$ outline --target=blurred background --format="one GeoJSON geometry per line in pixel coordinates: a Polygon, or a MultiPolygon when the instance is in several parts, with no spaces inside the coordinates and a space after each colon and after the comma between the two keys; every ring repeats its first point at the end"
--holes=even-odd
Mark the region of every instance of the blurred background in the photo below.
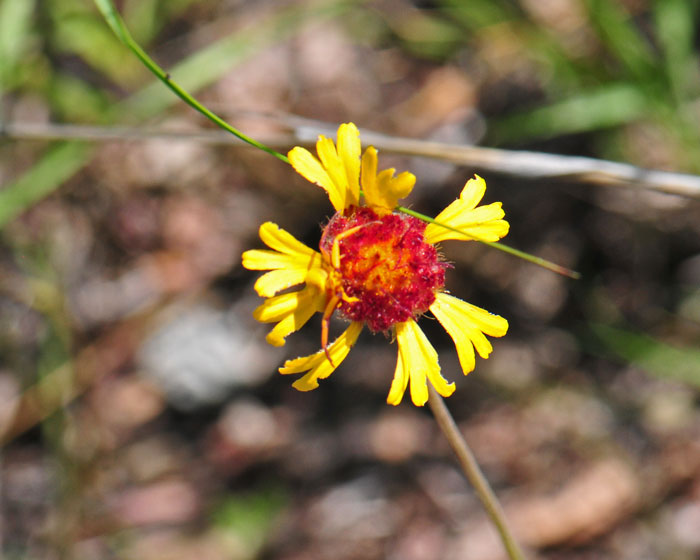
{"type": "MultiPolygon", "coordinates": [[[[261,302],[252,289],[256,276],[239,265],[242,250],[258,247],[257,226],[270,219],[314,247],[331,208],[324,193],[270,155],[226,142],[210,123],[174,97],[117,41],[89,0],[0,0],[0,434],[0,549],[4,559],[46,559],[495,560],[504,558],[501,546],[427,410],[385,404],[397,348],[366,332],[343,365],[313,393],[299,393],[275,369],[286,359],[318,350],[321,325],[314,321],[279,350],[267,345],[250,312],[261,302]]],[[[458,386],[447,401],[533,559],[694,559],[700,552],[700,203],[697,198],[565,178],[542,180],[381,151],[380,166],[414,171],[419,183],[407,204],[433,216],[458,195],[465,181],[477,171],[488,181],[485,202],[502,201],[512,229],[505,243],[580,271],[583,279],[571,280],[479,244],[445,243],[451,293],[509,319],[510,331],[468,378],[462,378],[452,342],[433,320],[420,323],[439,352],[444,375],[458,386]]],[[[353,121],[364,130],[421,140],[603,158],[661,170],[700,174],[700,10],[694,0],[382,0],[370,1],[124,0],[116,3],[133,35],[176,80],[241,130],[286,152],[290,133],[353,121]]]]}

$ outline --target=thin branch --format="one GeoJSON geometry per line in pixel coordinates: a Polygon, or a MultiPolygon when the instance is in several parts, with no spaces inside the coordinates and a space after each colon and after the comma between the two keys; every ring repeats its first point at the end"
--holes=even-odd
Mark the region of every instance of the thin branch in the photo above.
{"type": "MultiPolygon", "coordinates": [[[[110,140],[133,141],[150,139],[191,140],[209,143],[229,143],[240,146],[240,142],[224,130],[178,131],[157,128],[111,127],[59,124],[23,124],[13,123],[4,126],[0,125],[0,139],[3,135],[14,139],[35,140],[73,140],[106,141],[110,140]]],[[[488,242],[472,237],[474,240],[560,274],[576,279],[581,278],[579,273],[547,260],[496,242],[488,242]]],[[[431,217],[404,207],[396,207],[399,211],[416,217],[427,222],[461,233],[460,230],[441,223],[431,217]]],[[[265,142],[266,146],[288,146],[299,143],[295,136],[287,134],[265,142]]]]}
{"type": "MultiPolygon", "coordinates": [[[[700,198],[700,176],[641,168],[633,165],[592,158],[525,151],[515,151],[467,145],[460,145],[389,136],[362,130],[363,141],[385,152],[436,159],[481,170],[534,180],[566,180],[603,185],[646,189],[693,198],[700,198]]],[[[241,142],[226,132],[215,130],[187,131],[174,131],[156,127],[106,127],[60,124],[7,123],[0,126],[0,137],[16,140],[40,140],[77,139],[97,141],[138,140],[157,138],[187,140],[213,144],[241,145],[241,142]]],[[[320,133],[333,135],[336,131],[329,125],[295,117],[272,116],[277,120],[284,122],[291,131],[266,138],[264,143],[269,147],[283,149],[296,145],[312,146],[320,133]]]]}
{"type": "Polygon", "coordinates": [[[525,560],[525,556],[511,532],[509,528],[501,505],[482,472],[471,450],[463,437],[442,398],[433,388],[429,386],[429,404],[439,426],[455,453],[465,475],[474,488],[486,511],[497,530],[510,559],[515,560],[525,560]]]}
{"type": "MultiPolygon", "coordinates": [[[[425,157],[496,173],[534,180],[557,179],[604,185],[646,189],[693,198],[700,198],[700,176],[689,174],[647,169],[629,164],[587,157],[562,155],[539,152],[509,150],[469,145],[461,145],[390,136],[362,130],[363,142],[382,150],[401,155],[425,157]]],[[[294,132],[300,142],[308,142],[320,133],[327,134],[332,132],[332,126],[291,116],[287,121],[294,128],[294,132]]]]}

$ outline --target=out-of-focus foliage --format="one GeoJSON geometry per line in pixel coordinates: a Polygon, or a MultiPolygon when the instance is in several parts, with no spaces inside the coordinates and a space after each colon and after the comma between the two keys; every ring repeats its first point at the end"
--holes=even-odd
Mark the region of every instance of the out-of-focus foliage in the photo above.
{"type": "MultiPolygon", "coordinates": [[[[251,150],[164,138],[98,142],[66,137],[57,142],[18,135],[0,137],[0,432],[4,446],[0,474],[1,552],[7,558],[283,559],[494,558],[501,550],[426,411],[384,405],[395,362],[395,347],[363,335],[343,367],[313,393],[297,393],[275,369],[285,359],[317,349],[321,326],[293,336],[282,350],[269,347],[250,313],[259,303],[239,253],[258,245],[258,224],[272,219],[313,247],[329,207],[324,194],[277,161],[251,150]]],[[[700,336],[700,208],[697,201],[669,195],[560,181],[543,184],[488,175],[488,196],[503,203],[511,228],[508,243],[584,273],[576,283],[480,246],[442,247],[453,265],[448,282],[455,295],[507,317],[512,329],[474,373],[462,379],[451,340],[427,322],[446,376],[459,387],[448,403],[498,492],[520,538],[543,558],[695,558],[700,550],[700,463],[697,352],[700,336]]],[[[117,4],[134,37],[180,83],[217,112],[256,138],[275,138],[288,114],[335,124],[349,121],[384,134],[611,158],[643,166],[698,172],[698,22],[696,1],[498,0],[257,2],[250,0],[126,0],[117,4]]],[[[189,132],[212,126],[173,97],[116,39],[92,4],[83,0],[0,0],[0,120],[7,125],[29,124],[51,136],[55,123],[147,127],[189,132]]],[[[410,207],[433,215],[451,201],[474,170],[380,153],[381,164],[419,175],[410,207]]]]}
{"type": "Polygon", "coordinates": [[[624,125],[651,126],[670,136],[679,148],[680,166],[697,173],[700,149],[700,121],[694,103],[700,93],[700,63],[694,42],[698,4],[684,0],[658,1],[649,6],[626,6],[619,2],[588,0],[584,2],[522,2],[520,7],[509,1],[467,2],[444,0],[430,13],[414,11],[397,18],[395,33],[414,52],[431,58],[450,59],[466,45],[483,51],[485,64],[502,62],[498,58],[508,58],[505,68],[519,66],[512,72],[525,74],[516,78],[538,89],[536,101],[525,96],[504,114],[495,114],[487,136],[489,142],[504,144],[592,131],[607,132],[599,141],[601,156],[620,157],[619,146],[630,132],[624,125]]]}

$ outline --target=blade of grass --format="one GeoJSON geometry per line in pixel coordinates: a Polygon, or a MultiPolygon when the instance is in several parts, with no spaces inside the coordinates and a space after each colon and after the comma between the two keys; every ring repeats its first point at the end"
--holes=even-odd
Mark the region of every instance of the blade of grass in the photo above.
{"type": "MultiPolygon", "coordinates": [[[[267,46],[284,39],[305,22],[325,17],[338,12],[327,9],[312,9],[302,10],[297,7],[279,11],[233,37],[226,37],[203,49],[176,66],[172,72],[192,89],[199,89],[211,83],[236,64],[267,46]]],[[[92,146],[72,143],[61,143],[50,148],[35,165],[41,168],[38,173],[31,169],[9,184],[0,193],[0,228],[57,188],[87,163],[93,152],[92,146]],[[49,171],[54,164],[60,172],[53,174],[49,171]]],[[[176,102],[177,98],[157,83],[149,86],[119,104],[105,118],[109,120],[128,120],[132,118],[140,120],[156,115],[176,102]]],[[[346,6],[342,2],[329,5],[340,10],[346,6]]]]}
{"type": "Polygon", "coordinates": [[[246,135],[230,125],[199,102],[176,82],[172,80],[170,74],[164,71],[134,40],[116,10],[111,0],[94,0],[107,22],[117,36],[141,61],[156,77],[187,104],[219,126],[245,142],[288,163],[287,157],[246,135]]]}
{"type": "Polygon", "coordinates": [[[653,6],[653,13],[657,39],[661,45],[664,56],[664,61],[673,90],[679,102],[683,99],[685,91],[693,79],[697,80],[698,72],[694,62],[693,41],[695,30],[695,13],[697,9],[697,4],[683,0],[657,0],[653,6]]]}
{"type": "Polygon", "coordinates": [[[454,18],[469,29],[473,30],[498,24],[505,21],[518,19],[517,8],[514,8],[511,3],[491,0],[470,0],[468,3],[463,0],[443,0],[442,4],[442,8],[450,17],[454,18]]]}
{"type": "Polygon", "coordinates": [[[494,122],[488,134],[491,141],[495,144],[533,138],[546,138],[564,134],[584,132],[621,125],[640,118],[648,114],[649,106],[646,96],[634,85],[622,83],[609,84],[550,105],[500,119],[494,122]]]}
{"type": "Polygon", "coordinates": [[[59,7],[55,1],[46,17],[53,23],[54,31],[48,40],[49,46],[64,56],[78,57],[82,63],[114,83],[121,84],[139,84],[143,77],[142,69],[105,24],[103,18],[87,3],[72,8],[68,6],[59,7]]]}
{"type": "Polygon", "coordinates": [[[0,0],[0,93],[6,89],[11,81],[12,69],[19,60],[27,43],[31,19],[34,12],[34,0],[0,0]]]}
{"type": "Polygon", "coordinates": [[[123,18],[128,27],[139,42],[150,42],[173,18],[179,18],[189,8],[194,4],[202,3],[202,0],[169,0],[165,2],[161,0],[125,0],[121,3],[123,18]]]}
{"type": "Polygon", "coordinates": [[[159,10],[160,4],[159,0],[139,0],[137,1],[127,1],[122,8],[124,12],[124,19],[127,23],[129,28],[138,41],[143,43],[148,42],[154,37],[157,30],[164,19],[160,17],[159,10]]]}
{"type": "MultiPolygon", "coordinates": [[[[171,78],[170,74],[166,72],[135,42],[115,8],[111,0],[94,0],[108,24],[117,36],[157,78],[186,103],[223,129],[250,145],[270,154],[287,163],[290,163],[286,156],[245,135],[230,125],[192,97],[187,91],[171,78]]],[[[475,241],[481,242],[548,269],[578,279],[578,273],[565,268],[538,257],[498,243],[493,243],[474,238],[475,241]]],[[[427,222],[461,233],[460,231],[437,221],[432,218],[399,206],[399,211],[415,216],[427,222]]],[[[27,200],[20,196],[20,201],[27,200]]],[[[145,99],[151,99],[148,95],[145,99]]]]}
{"type": "Polygon", "coordinates": [[[630,14],[626,11],[621,2],[606,0],[586,0],[585,4],[591,24],[595,27],[601,40],[610,52],[623,66],[627,71],[628,76],[642,83],[655,79],[657,62],[650,45],[640,32],[631,22],[630,14]]]}
{"type": "Polygon", "coordinates": [[[590,324],[592,331],[609,350],[619,357],[657,377],[676,380],[689,384],[700,387],[700,349],[675,347],[655,339],[645,334],[601,324],[590,324]]]}
{"type": "Polygon", "coordinates": [[[32,168],[6,188],[0,192],[0,227],[60,186],[66,180],[72,176],[88,159],[91,149],[88,144],[80,142],[64,142],[52,146],[32,168]]]}

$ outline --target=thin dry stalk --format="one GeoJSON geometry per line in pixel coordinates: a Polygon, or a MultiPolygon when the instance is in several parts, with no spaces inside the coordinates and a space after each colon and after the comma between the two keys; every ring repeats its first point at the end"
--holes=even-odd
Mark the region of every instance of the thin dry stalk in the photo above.
{"type": "Polygon", "coordinates": [[[438,424],[454,451],[465,475],[474,488],[486,511],[497,530],[510,559],[515,560],[526,560],[525,556],[510,530],[507,523],[503,509],[480,468],[472,452],[441,397],[433,388],[429,386],[429,403],[438,424]]]}
{"type": "MultiPolygon", "coordinates": [[[[436,159],[485,171],[534,180],[563,180],[602,185],[650,190],[700,199],[700,176],[641,168],[634,165],[591,158],[526,151],[505,150],[471,145],[460,145],[388,136],[362,130],[363,139],[380,150],[392,153],[436,159]]],[[[67,139],[97,141],[131,140],[159,138],[196,141],[205,143],[243,145],[241,141],[224,131],[214,130],[177,131],[154,128],[127,127],[119,126],[107,127],[76,125],[18,123],[0,123],[0,137],[16,140],[63,140],[67,139]]],[[[319,133],[332,134],[331,129],[323,124],[296,117],[270,117],[284,124],[291,132],[262,139],[266,145],[276,149],[285,149],[294,145],[310,146],[314,144],[319,133]]]]}

